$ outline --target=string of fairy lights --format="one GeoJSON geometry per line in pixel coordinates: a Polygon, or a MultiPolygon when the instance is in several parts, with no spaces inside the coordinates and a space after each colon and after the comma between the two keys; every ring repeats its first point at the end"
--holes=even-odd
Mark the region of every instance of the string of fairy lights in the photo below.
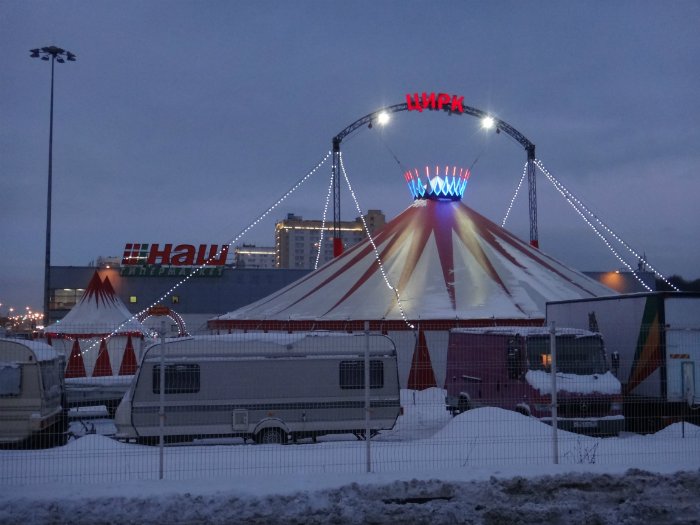
{"type": "Polygon", "coordinates": [[[515,201],[518,195],[523,182],[526,176],[527,172],[527,161],[523,168],[523,172],[514,194],[511,200],[504,217],[502,221],[501,227],[505,227],[506,223],[515,201]]]}
{"type": "Polygon", "coordinates": [[[318,243],[318,248],[315,262],[314,267],[315,271],[318,267],[322,250],[323,243],[326,226],[327,211],[329,206],[330,198],[333,188],[334,174],[332,169],[331,171],[331,175],[322,217],[322,223],[321,230],[318,243]]]}
{"type": "Polygon", "coordinates": [[[583,213],[563,191],[550,178],[550,180],[555,186],[555,187],[584,221],[603,242],[611,252],[633,275],[638,282],[648,291],[653,291],[650,287],[639,278],[632,268],[618,253],[608,241],[600,232],[588,219],[583,213]]]}
{"type": "Polygon", "coordinates": [[[409,322],[402,305],[399,291],[390,283],[379,254],[378,249],[367,225],[356,195],[353,189],[343,163],[342,151],[339,156],[341,171],[345,180],[354,202],[356,208],[361,219],[369,241],[373,248],[376,260],[382,276],[387,286],[395,295],[400,314],[403,320],[408,327],[415,330],[415,326],[409,322]]]}
{"type": "MultiPolygon", "coordinates": [[[[136,319],[143,318],[148,311],[160,304],[177,289],[210,265],[211,261],[220,259],[225,246],[229,249],[280,205],[325,164],[332,154],[330,150],[319,162],[259,216],[238,233],[230,242],[223,246],[203,263],[193,268],[191,272],[159,297],[151,304],[122,323],[105,338],[108,339],[115,335],[125,326],[136,319]]],[[[653,291],[637,274],[618,252],[601,230],[618,242],[639,260],[643,258],[575,196],[555,177],[547,169],[539,159],[535,159],[534,163],[543,174],[591,229],[603,242],[620,263],[627,268],[646,290],[653,291]]],[[[340,168],[362,222],[369,241],[374,251],[375,257],[383,279],[388,288],[394,293],[401,316],[406,325],[412,329],[415,328],[409,321],[403,308],[399,292],[390,282],[377,247],[368,227],[344,165],[342,152],[339,157],[340,168]]],[[[322,224],[314,268],[317,269],[320,261],[329,205],[334,183],[334,175],[332,172],[324,205],[322,224]]],[[[527,174],[527,162],[523,168],[523,172],[500,226],[505,226],[527,174]]],[[[671,283],[656,269],[647,263],[650,270],[665,283],[678,292],[678,288],[671,283]]],[[[95,341],[85,352],[91,351],[100,341],[95,341]]]]}
{"type": "MultiPolygon", "coordinates": [[[[210,262],[219,258],[225,246],[228,246],[229,249],[254,227],[264,219],[322,167],[333,153],[329,151],[314,167],[302,177],[276,201],[270,206],[259,216],[247,226],[234,238],[227,245],[223,245],[217,253],[210,257],[203,263],[192,270],[192,272],[174,285],[151,304],[125,321],[109,334],[105,339],[109,339],[118,333],[124,326],[145,314],[152,308],[159,305],[171,294],[177,289],[209,265],[210,262]]],[[[97,346],[98,342],[95,342],[84,352],[87,353],[97,346]]]]}
{"type": "MultiPolygon", "coordinates": [[[[622,245],[625,248],[635,257],[639,260],[643,258],[634,250],[609,227],[594,213],[589,209],[575,196],[555,177],[550,173],[539,159],[535,159],[535,164],[538,168],[594,232],[604,243],[615,257],[625,266],[642,285],[647,291],[653,291],[647,284],[643,282],[637,274],[632,268],[617,252],[606,237],[594,226],[589,217],[599,225],[601,229],[622,245]]],[[[671,283],[659,272],[649,264],[647,264],[650,270],[665,283],[678,292],[678,288],[671,283]]]]}

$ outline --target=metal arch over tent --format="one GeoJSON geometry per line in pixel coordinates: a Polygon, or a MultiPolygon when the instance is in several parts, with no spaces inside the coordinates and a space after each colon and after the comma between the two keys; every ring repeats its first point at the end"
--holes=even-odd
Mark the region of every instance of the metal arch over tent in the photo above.
{"type": "Polygon", "coordinates": [[[527,154],[527,169],[530,231],[530,243],[534,248],[539,248],[537,221],[537,212],[535,156],[535,145],[523,134],[507,122],[495,117],[480,109],[463,104],[464,96],[450,95],[443,93],[429,93],[423,92],[421,96],[417,93],[406,95],[406,103],[387,106],[374,111],[358,119],[334,136],[332,141],[333,221],[334,257],[342,254],[342,243],[340,235],[340,146],[343,138],[366,126],[371,128],[375,122],[379,122],[381,116],[399,112],[416,110],[420,112],[424,110],[432,110],[443,111],[449,114],[462,114],[476,117],[483,121],[488,120],[497,133],[504,132],[522,145],[527,154]]]}

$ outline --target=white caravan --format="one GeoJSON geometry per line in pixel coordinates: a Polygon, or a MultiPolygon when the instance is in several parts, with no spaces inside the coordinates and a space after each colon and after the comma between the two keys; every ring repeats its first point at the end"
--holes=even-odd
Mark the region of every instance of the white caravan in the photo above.
{"type": "Polygon", "coordinates": [[[116,412],[117,439],[154,444],[160,434],[160,402],[161,362],[164,366],[164,412],[163,435],[169,441],[207,437],[237,436],[263,443],[279,443],[323,434],[352,433],[359,437],[365,433],[365,355],[369,355],[370,434],[393,427],[401,410],[396,350],[393,341],[386,336],[375,334],[307,333],[288,334],[249,333],[181,338],[151,345],[146,351],[138,373],[116,412]]]}
{"type": "Polygon", "coordinates": [[[23,445],[41,446],[61,444],[65,442],[67,426],[67,418],[64,393],[64,379],[65,357],[46,344],[37,341],[9,338],[0,338],[0,445],[6,446],[23,445]]]}

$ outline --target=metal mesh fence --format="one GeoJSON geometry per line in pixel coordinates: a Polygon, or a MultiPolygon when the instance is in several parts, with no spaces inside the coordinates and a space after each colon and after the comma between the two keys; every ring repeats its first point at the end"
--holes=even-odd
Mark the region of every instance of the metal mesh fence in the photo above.
{"type": "Polygon", "coordinates": [[[364,323],[328,331],[260,330],[166,338],[119,334],[104,338],[87,327],[81,336],[34,340],[0,339],[0,483],[105,482],[156,479],[196,479],[243,475],[298,473],[386,472],[521,465],[570,464],[613,464],[627,466],[681,461],[700,455],[700,390],[696,365],[700,351],[700,330],[691,328],[618,325],[622,336],[554,326],[480,326],[422,322],[412,331],[405,326],[364,323]]]}

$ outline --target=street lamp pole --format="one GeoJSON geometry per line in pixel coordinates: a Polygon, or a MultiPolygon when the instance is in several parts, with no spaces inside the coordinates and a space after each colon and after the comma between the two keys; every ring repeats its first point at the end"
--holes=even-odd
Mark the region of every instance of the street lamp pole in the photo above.
{"type": "Polygon", "coordinates": [[[47,214],[45,260],[44,291],[44,324],[46,327],[49,323],[49,301],[50,279],[50,258],[51,236],[51,209],[52,187],[52,150],[53,128],[54,84],[54,68],[55,62],[63,63],[67,61],[75,61],[77,56],[70,52],[55,46],[47,46],[49,47],[38,48],[30,50],[31,58],[40,58],[45,61],[51,61],[50,111],[49,149],[48,162],[47,214]]]}

